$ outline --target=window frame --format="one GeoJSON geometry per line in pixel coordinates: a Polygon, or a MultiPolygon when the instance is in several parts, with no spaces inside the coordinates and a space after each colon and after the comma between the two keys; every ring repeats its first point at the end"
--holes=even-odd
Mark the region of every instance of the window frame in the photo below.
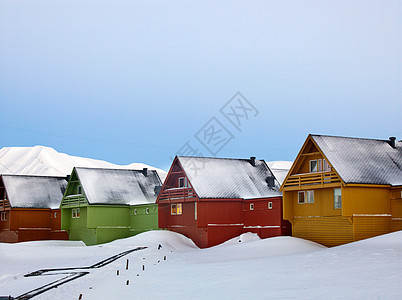
{"type": "Polygon", "coordinates": [[[305,202],[306,200],[306,196],[305,191],[298,191],[298,204],[303,204],[307,203],[305,202]],[[301,199],[300,195],[303,195],[302,200],[303,200],[301,203],[301,199]]]}
{"type": "Polygon", "coordinates": [[[273,202],[268,202],[268,209],[273,209],[273,202]]]}
{"type": "Polygon", "coordinates": [[[250,203],[250,211],[254,210],[254,203],[250,203]]]}
{"type": "Polygon", "coordinates": [[[7,212],[6,211],[2,211],[0,215],[1,215],[0,220],[3,221],[7,221],[7,212]]]}
{"type": "Polygon", "coordinates": [[[147,215],[150,214],[149,206],[148,208],[147,206],[145,211],[147,215]]]}
{"type": "Polygon", "coordinates": [[[317,173],[319,168],[318,167],[318,160],[316,159],[314,160],[310,160],[309,163],[309,167],[310,173],[317,173]],[[312,163],[315,162],[315,170],[316,168],[315,172],[312,167],[312,163]]]}
{"type": "Polygon", "coordinates": [[[333,197],[333,205],[334,209],[342,209],[342,189],[340,188],[334,188],[333,197]],[[340,191],[339,195],[336,195],[336,191],[340,191]],[[337,197],[339,197],[340,201],[337,201],[337,197]],[[338,204],[338,203],[340,204],[339,207],[336,207],[339,205],[335,205],[338,204]]]}
{"type": "Polygon", "coordinates": [[[178,188],[187,188],[188,186],[188,181],[187,177],[179,177],[178,180],[178,188]],[[183,185],[182,187],[180,183],[182,179],[183,181],[183,185]]]}
{"type": "Polygon", "coordinates": [[[82,191],[82,187],[83,186],[79,185],[77,187],[77,195],[82,195],[83,193],[82,194],[83,189],[82,191]]]}
{"type": "Polygon", "coordinates": [[[314,190],[310,190],[306,191],[306,202],[304,203],[310,203],[308,204],[314,203],[314,190]],[[311,197],[312,198],[312,202],[311,199],[311,197]],[[312,197],[311,196],[312,194],[312,197]]]}
{"type": "Polygon", "coordinates": [[[197,202],[194,202],[195,206],[194,204],[194,219],[196,222],[198,217],[197,206],[197,202]]]}
{"type": "Polygon", "coordinates": [[[325,159],[323,159],[323,172],[329,172],[331,171],[331,167],[327,160],[325,159]]]}
{"type": "Polygon", "coordinates": [[[73,219],[77,219],[80,218],[80,208],[73,208],[72,211],[72,217],[73,219]]]}

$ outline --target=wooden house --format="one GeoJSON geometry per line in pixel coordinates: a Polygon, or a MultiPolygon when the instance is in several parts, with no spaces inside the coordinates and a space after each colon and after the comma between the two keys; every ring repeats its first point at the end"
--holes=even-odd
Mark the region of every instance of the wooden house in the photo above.
{"type": "Polygon", "coordinates": [[[39,240],[68,240],[68,234],[60,229],[60,213],[59,206],[66,188],[67,182],[65,177],[38,176],[24,175],[1,175],[0,180],[0,242],[19,242],[39,240]]]}
{"type": "Polygon", "coordinates": [[[391,138],[387,140],[381,140],[315,135],[309,135],[299,153],[281,188],[283,192],[284,210],[284,218],[292,223],[292,236],[308,239],[330,247],[402,229],[402,142],[391,138]]]}
{"type": "Polygon", "coordinates": [[[190,157],[177,156],[174,160],[157,200],[159,213],[159,227],[183,234],[192,239],[201,248],[213,246],[246,232],[258,233],[261,238],[290,234],[290,224],[282,219],[282,196],[279,190],[279,185],[266,163],[262,160],[257,160],[253,157],[249,159],[237,159],[190,157]]]}
{"type": "Polygon", "coordinates": [[[161,181],[156,171],[150,171],[145,168],[140,170],[83,168],[73,168],[66,191],[61,204],[62,220],[62,228],[68,231],[71,240],[82,240],[88,245],[93,245],[131,236],[141,232],[158,228],[156,198],[155,187],[161,186],[161,181]]]}

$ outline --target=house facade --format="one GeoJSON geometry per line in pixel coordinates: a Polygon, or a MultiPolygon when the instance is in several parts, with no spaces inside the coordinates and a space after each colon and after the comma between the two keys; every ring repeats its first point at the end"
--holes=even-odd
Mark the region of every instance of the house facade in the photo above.
{"type": "Polygon", "coordinates": [[[20,242],[40,240],[68,240],[68,233],[61,230],[61,214],[59,208],[67,184],[66,177],[37,176],[25,175],[0,175],[0,242],[20,242]]]}
{"type": "Polygon", "coordinates": [[[320,135],[309,135],[299,153],[281,188],[283,195],[283,218],[291,222],[293,236],[311,240],[327,246],[335,246],[383,234],[402,229],[402,142],[392,138],[388,140],[380,140],[327,136],[320,135]]]}
{"type": "Polygon", "coordinates": [[[162,184],[156,171],[142,170],[107,169],[89,168],[74,168],[71,175],[61,206],[61,214],[62,228],[69,232],[70,240],[82,240],[88,245],[93,245],[108,242],[116,239],[128,237],[149,230],[158,229],[158,225],[155,187],[162,184]]]}
{"type": "Polygon", "coordinates": [[[266,164],[263,160],[257,160],[253,157],[249,159],[233,159],[177,156],[174,160],[157,200],[159,213],[159,227],[180,233],[192,239],[201,248],[213,246],[246,232],[255,232],[262,238],[290,234],[290,224],[282,219],[282,196],[279,190],[279,184],[266,164]]]}

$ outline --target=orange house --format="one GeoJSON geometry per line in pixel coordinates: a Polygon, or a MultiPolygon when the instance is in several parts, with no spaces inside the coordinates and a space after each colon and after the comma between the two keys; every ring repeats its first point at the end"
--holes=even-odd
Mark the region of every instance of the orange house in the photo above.
{"type": "Polygon", "coordinates": [[[283,217],[292,223],[292,236],[311,240],[327,246],[334,246],[383,234],[402,229],[402,142],[392,138],[388,140],[381,140],[315,135],[309,135],[301,149],[281,188],[283,195],[283,217]]]}
{"type": "Polygon", "coordinates": [[[68,232],[60,230],[61,222],[61,216],[59,207],[67,184],[66,178],[62,177],[15,175],[1,175],[0,180],[0,242],[18,242],[38,240],[68,240],[68,232]]]}

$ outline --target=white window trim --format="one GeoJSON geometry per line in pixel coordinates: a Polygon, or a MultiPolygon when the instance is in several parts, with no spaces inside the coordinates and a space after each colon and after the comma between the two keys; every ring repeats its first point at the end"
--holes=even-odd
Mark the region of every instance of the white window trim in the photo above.
{"type": "Polygon", "coordinates": [[[254,210],[254,203],[250,203],[250,210],[254,210]]]}
{"type": "Polygon", "coordinates": [[[273,202],[268,202],[268,209],[272,209],[273,207],[273,202]]]}
{"type": "Polygon", "coordinates": [[[147,206],[146,210],[146,214],[149,214],[150,212],[149,208],[147,206]]]}
{"type": "Polygon", "coordinates": [[[306,202],[306,195],[305,191],[298,191],[298,200],[298,204],[305,204],[306,202]],[[303,202],[300,202],[300,197],[299,195],[302,194],[303,194],[303,202]]]}
{"type": "Polygon", "coordinates": [[[198,215],[197,208],[197,202],[194,202],[195,206],[194,204],[194,218],[196,222],[198,217],[197,213],[198,215]]]}
{"type": "Polygon", "coordinates": [[[342,209],[342,192],[341,188],[336,188],[334,189],[333,200],[333,205],[334,209],[342,209]],[[341,191],[340,196],[340,207],[335,207],[335,192],[336,190],[340,190],[341,191]]]}
{"type": "Polygon", "coordinates": [[[1,221],[7,221],[7,212],[3,211],[2,213],[1,211],[1,221]]]}
{"type": "Polygon", "coordinates": [[[305,203],[314,203],[314,190],[308,190],[310,191],[306,191],[306,196],[308,196],[304,199],[306,200],[305,203]],[[312,201],[310,201],[310,196],[308,195],[312,195],[312,201]]]}
{"type": "Polygon", "coordinates": [[[80,208],[76,208],[72,209],[72,218],[76,219],[80,218],[80,208]]]}
{"type": "Polygon", "coordinates": [[[318,161],[317,159],[315,160],[310,160],[309,163],[309,169],[310,173],[314,173],[318,172],[318,161]],[[312,170],[312,162],[315,162],[316,164],[316,166],[317,170],[315,171],[312,170]]]}
{"type": "Polygon", "coordinates": [[[187,188],[188,186],[188,182],[187,177],[179,177],[178,182],[178,188],[187,188]],[[180,186],[180,182],[182,178],[183,180],[183,186],[180,186]]]}
{"type": "Polygon", "coordinates": [[[138,210],[136,209],[134,209],[134,215],[137,215],[138,214],[138,210]]]}

